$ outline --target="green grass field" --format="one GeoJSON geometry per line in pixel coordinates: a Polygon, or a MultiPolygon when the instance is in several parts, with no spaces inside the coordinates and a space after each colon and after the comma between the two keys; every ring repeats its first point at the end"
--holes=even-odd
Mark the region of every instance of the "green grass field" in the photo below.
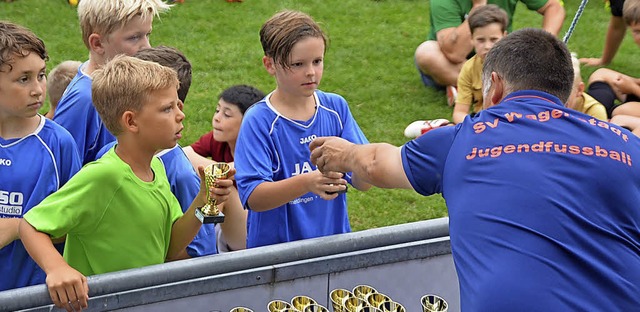
{"type": "MultiPolygon", "coordinates": [[[[210,129],[210,122],[219,92],[234,84],[251,84],[267,92],[274,88],[275,82],[264,70],[261,63],[262,52],[258,35],[260,25],[275,12],[285,8],[305,11],[319,21],[330,38],[325,63],[325,72],[320,89],[337,93],[346,98],[357,121],[371,142],[387,142],[398,145],[407,142],[402,133],[406,124],[417,119],[450,118],[453,109],[447,107],[445,95],[423,87],[413,64],[413,51],[426,37],[428,30],[428,0],[330,0],[316,1],[272,0],[268,1],[246,0],[241,3],[228,3],[223,0],[186,0],[184,4],[177,5],[155,22],[151,39],[152,45],[170,45],[182,50],[192,63],[194,70],[193,82],[186,104],[185,132],[181,144],[188,145],[210,129]]],[[[30,28],[44,40],[50,54],[49,69],[66,59],[86,61],[88,53],[82,42],[75,9],[67,4],[66,0],[18,0],[11,3],[0,2],[0,19],[13,21],[30,28]]],[[[367,192],[350,191],[348,195],[352,227],[357,230],[447,216],[445,201],[439,194],[424,198],[411,191],[373,189],[367,192]]],[[[596,0],[589,3],[568,44],[580,56],[600,56],[610,14],[604,8],[602,1],[596,0]]],[[[637,48],[628,34],[610,67],[636,77],[640,76],[637,48]]],[[[514,29],[541,26],[542,17],[519,4],[514,20],[514,29]]],[[[561,35],[567,30],[580,2],[576,0],[566,0],[567,17],[561,35]]],[[[583,68],[582,75],[585,81],[594,68],[583,68]]]]}

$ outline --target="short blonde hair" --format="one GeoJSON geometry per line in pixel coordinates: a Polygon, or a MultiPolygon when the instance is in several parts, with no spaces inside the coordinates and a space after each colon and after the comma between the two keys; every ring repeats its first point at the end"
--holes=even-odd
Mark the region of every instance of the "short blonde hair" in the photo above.
{"type": "Polygon", "coordinates": [[[88,39],[91,34],[96,33],[102,36],[106,36],[122,28],[135,17],[139,16],[144,19],[152,18],[170,9],[170,5],[161,0],[83,0],[79,2],[77,10],[81,28],[83,41],[88,49],[89,43],[88,39]]]}
{"type": "Polygon", "coordinates": [[[60,63],[50,71],[47,77],[47,91],[50,103],[52,109],[55,109],[66,88],[76,75],[82,63],[78,61],[67,60],[60,63]]]}
{"type": "Polygon", "coordinates": [[[154,91],[172,87],[178,89],[179,83],[176,72],[172,69],[154,62],[146,61],[134,57],[119,55],[110,61],[103,67],[93,72],[92,91],[92,98],[94,105],[107,129],[115,136],[119,135],[122,131],[119,121],[123,114],[127,111],[139,112],[147,101],[148,96],[154,91]]]}
{"type": "Polygon", "coordinates": [[[622,16],[624,21],[626,25],[630,26],[634,24],[640,23],[640,0],[626,0],[623,5],[622,16]]]}
{"type": "Polygon", "coordinates": [[[580,63],[576,53],[572,52],[571,54],[571,58],[574,74],[574,88],[578,83],[583,82],[583,80],[581,76],[580,63]]]}

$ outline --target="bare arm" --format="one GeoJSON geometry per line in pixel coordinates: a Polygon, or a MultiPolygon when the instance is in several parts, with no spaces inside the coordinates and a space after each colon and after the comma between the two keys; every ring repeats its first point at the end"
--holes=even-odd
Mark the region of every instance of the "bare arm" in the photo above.
{"type": "Polygon", "coordinates": [[[266,211],[283,205],[290,201],[307,193],[312,192],[327,200],[335,199],[340,194],[327,194],[327,192],[336,192],[344,190],[347,182],[343,178],[342,172],[327,172],[324,174],[317,170],[314,171],[294,176],[283,180],[272,182],[264,182],[258,185],[249,196],[248,203],[251,209],[255,211],[266,211]]]}
{"type": "Polygon", "coordinates": [[[2,218],[0,221],[0,248],[2,248],[13,242],[14,240],[19,239],[19,234],[18,230],[21,218],[2,218]]]}
{"type": "Polygon", "coordinates": [[[46,273],[46,282],[52,301],[57,307],[66,309],[68,311],[78,311],[88,306],[88,286],[86,277],[79,272],[68,265],[53,245],[49,235],[38,231],[25,220],[22,218],[19,227],[19,232],[20,238],[29,254],[35,261],[46,273]]]}
{"type": "Polygon", "coordinates": [[[463,122],[465,117],[469,114],[470,106],[471,105],[467,104],[456,103],[454,107],[452,118],[454,124],[458,124],[463,122]]]}
{"type": "Polygon", "coordinates": [[[617,52],[624,38],[626,31],[626,26],[622,17],[615,16],[611,16],[605,40],[605,44],[601,58],[580,58],[580,62],[588,66],[605,66],[610,64],[617,52]]]}
{"type": "Polygon", "coordinates": [[[385,143],[375,143],[371,144],[357,145],[340,138],[334,137],[322,137],[314,140],[310,145],[311,151],[311,160],[322,171],[329,171],[352,172],[364,181],[380,188],[396,188],[413,189],[404,171],[401,156],[401,148],[385,143]]]}
{"type": "Polygon", "coordinates": [[[204,157],[199,154],[195,152],[191,146],[187,146],[182,148],[187,157],[196,171],[198,170],[198,166],[202,166],[205,167],[211,164],[215,163],[216,162],[208,158],[204,157]]]}
{"type": "Polygon", "coordinates": [[[166,257],[168,261],[179,259],[187,246],[193,239],[199,230],[202,224],[195,215],[196,208],[203,206],[206,202],[206,194],[207,190],[216,199],[217,203],[223,203],[229,198],[230,190],[233,186],[233,182],[231,178],[235,173],[235,169],[230,170],[229,178],[225,179],[220,179],[216,181],[217,187],[209,189],[204,185],[204,167],[198,166],[198,172],[201,180],[200,191],[186,212],[173,225],[171,231],[171,238],[168,252],[166,257]]]}
{"type": "Polygon", "coordinates": [[[557,36],[561,30],[565,17],[566,12],[564,8],[558,0],[549,0],[544,6],[536,11],[543,15],[543,23],[542,28],[551,33],[557,36]]]}
{"type": "MultiPolygon", "coordinates": [[[[436,33],[437,40],[443,54],[451,63],[461,63],[465,61],[469,53],[474,49],[471,40],[471,34],[467,19],[465,19],[462,24],[456,27],[442,29],[436,33]]],[[[486,5],[487,1],[485,0],[473,0],[471,12],[475,9],[481,6],[486,5]]]]}

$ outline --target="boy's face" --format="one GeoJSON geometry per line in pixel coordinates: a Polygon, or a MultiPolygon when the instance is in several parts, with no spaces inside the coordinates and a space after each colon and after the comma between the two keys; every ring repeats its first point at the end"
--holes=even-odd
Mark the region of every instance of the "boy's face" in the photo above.
{"type": "Polygon", "coordinates": [[[634,41],[636,44],[636,45],[640,46],[640,23],[634,23],[630,25],[629,28],[633,37],[634,41]]]}
{"type": "Polygon", "coordinates": [[[183,128],[182,122],[185,116],[183,112],[179,109],[180,102],[177,95],[177,90],[174,86],[150,92],[146,102],[141,110],[135,114],[136,122],[141,140],[144,144],[148,144],[150,149],[160,150],[174,147],[182,136],[181,132],[183,128]]]}
{"type": "Polygon", "coordinates": [[[145,49],[150,47],[149,39],[152,29],[152,18],[143,19],[139,16],[136,16],[123,27],[106,36],[106,39],[102,42],[104,50],[105,59],[109,60],[120,54],[124,54],[128,56],[132,56],[140,50],[145,49]]]}
{"type": "Polygon", "coordinates": [[[213,133],[214,139],[219,142],[235,142],[237,138],[241,122],[242,122],[243,115],[237,105],[232,104],[220,99],[214,115],[212,119],[213,133]]]}
{"type": "Polygon", "coordinates": [[[505,36],[506,32],[502,30],[502,26],[497,23],[492,23],[482,27],[475,28],[472,37],[472,43],[477,55],[483,60],[484,60],[488,52],[493,46],[497,42],[505,36]]]}
{"type": "Polygon", "coordinates": [[[278,90],[291,95],[296,96],[310,97],[318,87],[322,78],[324,62],[323,64],[325,46],[322,38],[312,37],[307,37],[294,44],[290,56],[289,68],[285,69],[281,65],[277,64],[271,59],[265,62],[265,66],[270,74],[275,76],[278,90]]]}
{"type": "Polygon", "coordinates": [[[6,65],[0,66],[0,118],[13,117],[17,117],[26,118],[35,116],[40,108],[42,107],[46,92],[46,68],[45,61],[35,53],[30,53],[24,57],[14,53],[12,67],[6,65]]]}

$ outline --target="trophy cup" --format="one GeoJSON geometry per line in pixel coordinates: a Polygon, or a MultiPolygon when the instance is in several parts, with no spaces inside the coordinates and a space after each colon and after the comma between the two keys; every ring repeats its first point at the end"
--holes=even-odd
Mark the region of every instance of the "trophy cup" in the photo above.
{"type": "Polygon", "coordinates": [[[343,311],[346,312],[356,312],[361,308],[368,306],[366,302],[362,298],[356,297],[349,297],[344,300],[343,305],[343,311]]]}
{"type": "Polygon", "coordinates": [[[365,306],[357,309],[356,312],[380,312],[381,310],[377,308],[370,306],[365,306]]]}
{"type": "Polygon", "coordinates": [[[368,285],[358,285],[353,288],[353,294],[357,297],[362,298],[360,299],[366,300],[367,295],[371,294],[372,293],[377,293],[378,291],[374,288],[368,285]]]}
{"type": "Polygon", "coordinates": [[[423,312],[448,312],[448,305],[446,301],[442,298],[436,295],[429,294],[421,297],[421,303],[423,308],[423,312]]]}
{"type": "Polygon", "coordinates": [[[281,300],[273,300],[268,303],[267,307],[269,312],[283,312],[293,308],[292,305],[285,301],[281,300]]]}
{"type": "Polygon", "coordinates": [[[343,303],[346,299],[350,297],[354,297],[350,290],[339,288],[335,289],[330,292],[330,298],[334,312],[342,312],[343,310],[343,303]]]}
{"type": "Polygon", "coordinates": [[[254,311],[250,309],[245,307],[235,307],[231,309],[230,312],[252,312],[254,311]]]}
{"type": "Polygon", "coordinates": [[[379,293],[371,293],[366,296],[366,300],[370,306],[375,307],[379,307],[381,303],[393,301],[387,295],[377,292],[379,293]]]}
{"type": "Polygon", "coordinates": [[[206,198],[207,203],[202,207],[196,209],[196,216],[203,224],[214,223],[222,223],[224,220],[224,214],[219,210],[215,199],[211,197],[210,193],[208,190],[216,185],[216,179],[226,179],[231,167],[226,163],[222,162],[218,162],[205,167],[204,171],[205,175],[205,185],[207,189],[206,198]]]}
{"type": "Polygon", "coordinates": [[[329,312],[329,310],[325,307],[321,305],[317,304],[314,304],[306,306],[302,312],[329,312]]]}
{"type": "Polygon", "coordinates": [[[383,302],[377,307],[383,312],[406,312],[406,309],[400,303],[393,301],[389,301],[385,302],[383,302]]]}
{"type": "Polygon", "coordinates": [[[300,295],[292,298],[291,303],[292,306],[299,311],[303,311],[306,307],[317,303],[315,300],[310,297],[302,295],[300,295]]]}

